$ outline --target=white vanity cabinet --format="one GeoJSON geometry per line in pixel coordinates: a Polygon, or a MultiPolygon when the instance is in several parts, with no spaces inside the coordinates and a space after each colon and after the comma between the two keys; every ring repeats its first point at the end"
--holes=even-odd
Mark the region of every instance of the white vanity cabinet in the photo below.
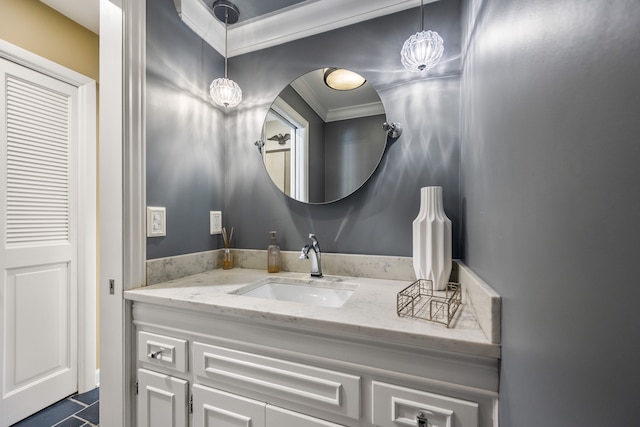
{"type": "Polygon", "coordinates": [[[136,328],[137,369],[138,377],[137,418],[139,427],[189,426],[242,427],[407,427],[414,426],[437,427],[497,427],[497,392],[498,368],[497,359],[397,344],[383,340],[376,341],[317,330],[308,330],[261,320],[135,301],[133,305],[133,317],[136,328]]]}

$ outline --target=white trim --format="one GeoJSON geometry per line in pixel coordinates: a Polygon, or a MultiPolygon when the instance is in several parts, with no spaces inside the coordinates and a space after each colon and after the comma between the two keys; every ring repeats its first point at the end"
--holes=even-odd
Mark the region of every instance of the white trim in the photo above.
{"type": "Polygon", "coordinates": [[[123,12],[118,6],[108,0],[100,0],[100,73],[101,77],[99,169],[100,175],[100,284],[99,288],[100,296],[100,425],[107,427],[126,426],[124,413],[126,388],[123,362],[124,356],[124,340],[123,336],[124,322],[122,295],[123,259],[122,241],[123,237],[122,224],[123,185],[122,156],[123,124],[122,109],[124,100],[122,87],[123,57],[123,12]],[[113,281],[113,295],[110,291],[110,281],[113,281]]]}
{"type": "Polygon", "coordinates": [[[77,87],[81,87],[86,85],[95,84],[94,80],[75,71],[67,68],[50,60],[24,49],[0,39],[0,55],[4,58],[42,73],[60,80],[77,87]]]}
{"type": "Polygon", "coordinates": [[[284,100],[278,95],[270,108],[296,127],[295,134],[292,138],[291,149],[291,160],[292,166],[291,170],[291,197],[302,202],[308,202],[309,172],[309,122],[284,100]]]}
{"type": "MultiPolygon", "coordinates": [[[[228,58],[270,47],[389,14],[420,6],[420,2],[416,0],[324,0],[312,2],[304,2],[271,14],[230,26],[228,32],[228,58]]],[[[224,25],[214,17],[209,7],[201,0],[173,0],[176,8],[183,21],[218,52],[224,55],[224,25]]],[[[430,3],[437,0],[425,0],[424,3],[430,3]]]]}
{"type": "Polygon", "coordinates": [[[145,196],[145,118],[144,104],[145,74],[146,1],[122,0],[122,9],[112,1],[101,0],[101,18],[100,57],[103,94],[101,98],[100,191],[101,205],[101,267],[100,271],[101,313],[101,424],[106,427],[127,427],[135,424],[133,389],[135,374],[133,355],[133,326],[130,314],[130,304],[123,300],[123,290],[144,286],[146,277],[145,196]],[[114,280],[114,293],[109,292],[109,280],[114,280]]]}
{"type": "MultiPolygon", "coordinates": [[[[122,105],[124,112],[122,158],[122,191],[123,195],[122,214],[123,233],[122,238],[122,290],[146,286],[146,114],[145,110],[146,70],[146,2],[137,0],[123,0],[124,20],[123,61],[123,78],[124,100],[122,105]]],[[[122,393],[123,405],[123,427],[135,426],[136,414],[133,384],[136,375],[135,348],[135,335],[130,302],[124,302],[122,316],[123,351],[122,358],[124,376],[122,393]]],[[[123,298],[123,294],[118,294],[118,298],[123,298]]]]}
{"type": "Polygon", "coordinates": [[[84,392],[95,388],[96,351],[96,267],[97,248],[96,175],[96,82],[88,77],[0,39],[0,56],[8,60],[62,81],[78,88],[79,116],[79,142],[78,163],[79,183],[78,187],[79,197],[78,208],[84,214],[79,216],[78,228],[79,232],[77,261],[78,295],[78,392],[84,392]]]}
{"type": "Polygon", "coordinates": [[[100,263],[101,327],[101,408],[100,425],[107,427],[128,427],[135,424],[135,411],[133,393],[135,370],[133,355],[133,325],[130,313],[130,303],[123,301],[123,290],[144,286],[146,278],[145,195],[145,132],[144,91],[146,83],[145,47],[146,39],[146,2],[135,0],[101,0],[100,72],[102,89],[100,127],[100,199],[101,259],[100,263]],[[114,284],[114,293],[109,292],[111,279],[114,284]]]}
{"type": "Polygon", "coordinates": [[[97,185],[96,107],[96,85],[94,80],[90,83],[79,88],[79,122],[85,124],[80,132],[80,141],[86,142],[79,144],[79,173],[81,177],[78,183],[79,199],[78,203],[83,215],[79,216],[78,261],[78,281],[86,285],[78,287],[79,317],[78,327],[80,338],[79,342],[78,375],[78,388],[80,393],[88,391],[96,387],[95,380],[97,345],[96,333],[97,325],[96,301],[97,285],[97,185]]]}
{"type": "Polygon", "coordinates": [[[381,101],[350,106],[339,108],[327,109],[317,97],[314,91],[304,79],[296,79],[290,85],[303,99],[322,119],[325,123],[330,122],[350,119],[383,114],[385,114],[384,106],[381,101]]]}
{"type": "Polygon", "coordinates": [[[317,97],[314,91],[307,82],[304,78],[299,78],[290,83],[290,85],[319,116],[326,122],[329,111],[325,106],[317,97]]]}
{"type": "Polygon", "coordinates": [[[331,122],[358,118],[371,116],[385,114],[385,111],[382,102],[375,102],[341,108],[330,109],[327,116],[326,122],[331,122]]]}
{"type": "Polygon", "coordinates": [[[310,123],[292,107],[278,95],[274,101],[271,107],[274,111],[283,117],[291,122],[296,126],[300,128],[308,129],[310,123]]]}
{"type": "Polygon", "coordinates": [[[124,131],[123,161],[124,221],[124,290],[145,286],[146,282],[146,118],[145,114],[146,66],[146,2],[137,0],[125,0],[124,54],[124,131]]]}

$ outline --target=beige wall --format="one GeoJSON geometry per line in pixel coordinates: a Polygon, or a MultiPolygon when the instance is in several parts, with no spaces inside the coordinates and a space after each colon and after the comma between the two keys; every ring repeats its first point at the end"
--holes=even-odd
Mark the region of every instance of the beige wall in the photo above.
{"type": "Polygon", "coordinates": [[[96,80],[99,81],[99,40],[98,35],[83,27],[37,0],[0,0],[0,38],[96,80]]]}
{"type": "MultiPolygon", "coordinates": [[[[0,0],[0,38],[8,42],[82,74],[99,82],[99,36],[71,20],[38,0],[0,0]]],[[[98,334],[97,343],[100,343],[98,334]]]]}

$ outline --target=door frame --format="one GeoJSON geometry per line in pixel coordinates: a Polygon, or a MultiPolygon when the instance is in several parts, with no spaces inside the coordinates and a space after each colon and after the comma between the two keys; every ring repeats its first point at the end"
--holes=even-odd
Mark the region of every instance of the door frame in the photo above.
{"type": "Polygon", "coordinates": [[[283,99],[278,96],[275,100],[271,107],[274,111],[295,126],[295,135],[292,135],[291,142],[291,185],[290,189],[291,197],[302,202],[308,202],[309,196],[309,122],[283,99]]]}
{"type": "Polygon", "coordinates": [[[100,425],[106,427],[129,427],[135,425],[135,388],[134,329],[131,312],[131,303],[124,300],[123,291],[146,285],[146,214],[145,113],[146,61],[146,2],[137,0],[100,0],[100,70],[102,94],[100,98],[100,222],[101,238],[99,291],[100,295],[100,338],[101,372],[100,425]]]}
{"type": "Polygon", "coordinates": [[[0,39],[0,57],[74,86],[78,89],[78,110],[79,130],[78,161],[76,165],[78,172],[78,253],[77,257],[78,299],[78,331],[78,393],[86,392],[96,387],[96,353],[96,335],[97,235],[97,201],[96,114],[96,82],[92,79],[47,59],[0,39]]]}

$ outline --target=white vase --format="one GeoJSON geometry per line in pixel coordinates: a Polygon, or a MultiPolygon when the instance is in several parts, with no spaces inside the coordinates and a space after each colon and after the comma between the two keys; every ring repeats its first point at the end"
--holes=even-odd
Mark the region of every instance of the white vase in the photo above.
{"type": "Polygon", "coordinates": [[[416,279],[427,279],[433,282],[434,290],[444,290],[449,280],[452,264],[452,239],[451,222],[447,217],[444,211],[442,197],[442,187],[434,186],[421,188],[421,201],[419,214],[413,222],[413,262],[416,279]]]}

